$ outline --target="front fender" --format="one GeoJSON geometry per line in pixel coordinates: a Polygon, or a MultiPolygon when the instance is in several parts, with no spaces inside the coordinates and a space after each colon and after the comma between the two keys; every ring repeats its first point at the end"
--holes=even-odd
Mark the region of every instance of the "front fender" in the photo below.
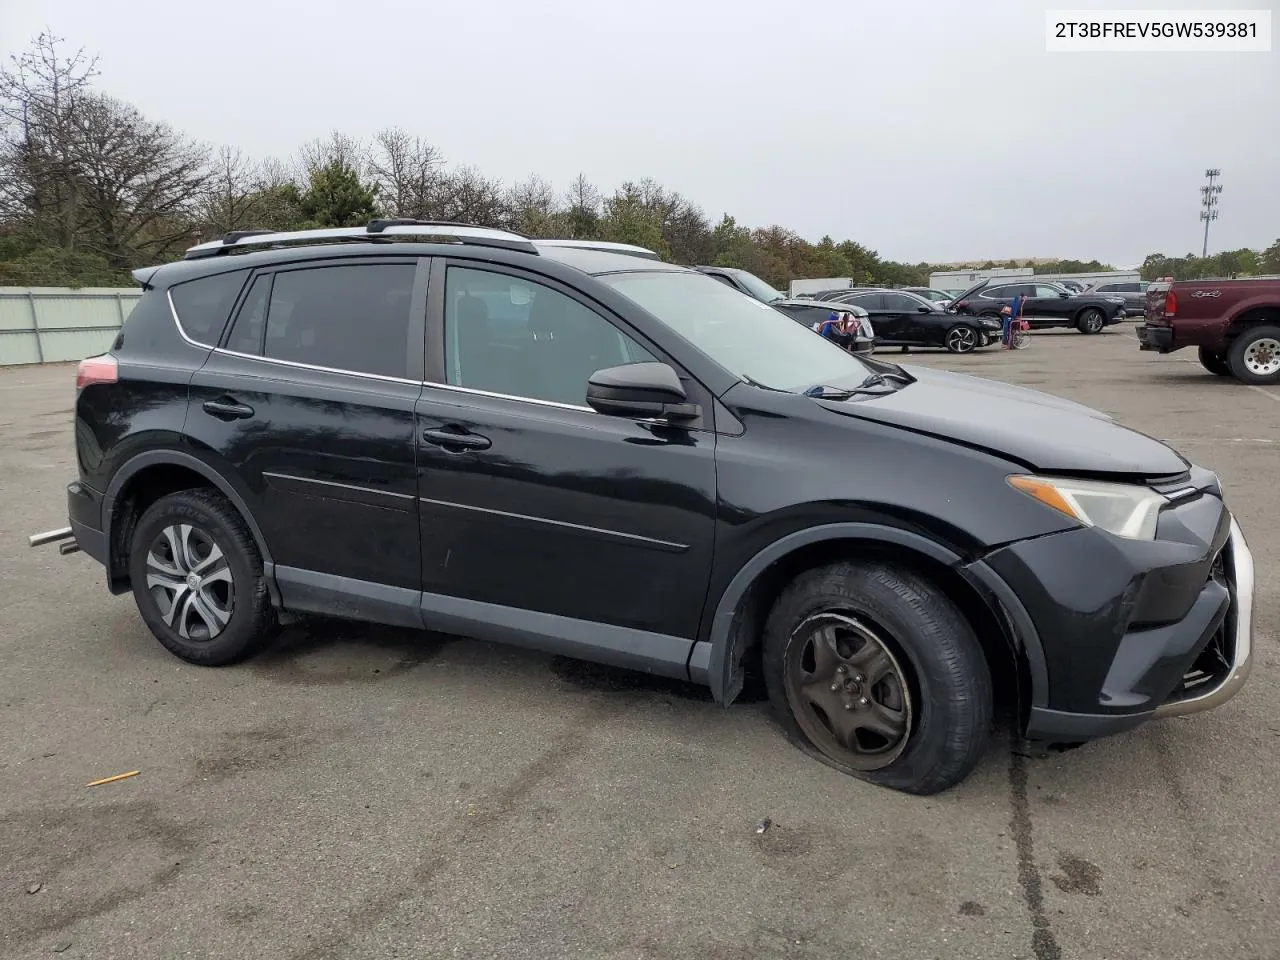
{"type": "Polygon", "coordinates": [[[689,663],[690,680],[708,685],[716,702],[729,705],[741,691],[743,683],[743,658],[747,639],[735,626],[751,587],[770,566],[799,549],[822,541],[859,540],[904,548],[952,568],[978,592],[991,609],[994,616],[1008,628],[1028,667],[1031,679],[1031,699],[1034,706],[1047,704],[1047,669],[1044,653],[1032,620],[1012,589],[980,559],[969,563],[951,549],[919,534],[878,524],[847,522],[822,525],[790,533],[762,549],[742,566],[722,594],[714,612],[708,640],[694,644],[689,663]]]}

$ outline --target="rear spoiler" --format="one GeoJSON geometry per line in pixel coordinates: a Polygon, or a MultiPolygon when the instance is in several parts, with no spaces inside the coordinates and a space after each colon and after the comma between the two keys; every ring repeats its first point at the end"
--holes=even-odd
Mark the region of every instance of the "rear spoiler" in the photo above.
{"type": "Polygon", "coordinates": [[[139,268],[132,271],[132,275],[136,282],[145,290],[151,289],[150,281],[160,269],[160,265],[139,268]]]}

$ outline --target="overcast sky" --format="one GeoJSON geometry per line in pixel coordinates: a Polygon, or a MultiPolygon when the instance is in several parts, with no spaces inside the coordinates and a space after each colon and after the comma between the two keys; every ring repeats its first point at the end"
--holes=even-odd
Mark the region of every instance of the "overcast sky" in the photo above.
{"type": "MultiPolygon", "coordinates": [[[[1280,236],[1280,54],[1050,54],[1045,51],[1044,5],[1018,0],[383,0],[209,0],[0,0],[0,49],[15,53],[44,27],[101,55],[100,87],[205,142],[235,144],[256,155],[291,155],[301,143],[336,128],[360,136],[394,124],[432,140],[452,163],[468,163],[508,182],[536,172],[564,186],[580,171],[606,190],[626,179],[651,176],[694,201],[715,221],[726,211],[750,226],[781,224],[809,237],[853,238],[892,259],[910,261],[1041,256],[1103,259],[1125,267],[1156,251],[1178,256],[1201,247],[1197,192],[1206,166],[1222,168],[1224,189],[1210,248],[1264,247],[1280,236]]],[[[1171,3],[1064,1],[1047,6],[1153,8],[1171,3]]],[[[1278,0],[1199,1],[1200,8],[1277,7],[1278,0]]]]}

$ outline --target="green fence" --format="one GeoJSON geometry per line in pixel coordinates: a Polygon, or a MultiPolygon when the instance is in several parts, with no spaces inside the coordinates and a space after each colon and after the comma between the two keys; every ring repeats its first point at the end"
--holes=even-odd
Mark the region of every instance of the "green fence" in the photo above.
{"type": "Polygon", "coordinates": [[[141,295],[141,289],[89,288],[28,288],[0,287],[0,366],[6,365],[74,361],[106,351],[126,318],[141,295]]]}

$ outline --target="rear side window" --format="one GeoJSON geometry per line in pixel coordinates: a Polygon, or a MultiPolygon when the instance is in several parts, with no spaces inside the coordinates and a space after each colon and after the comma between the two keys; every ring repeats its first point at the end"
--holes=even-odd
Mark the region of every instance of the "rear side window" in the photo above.
{"type": "Polygon", "coordinates": [[[203,345],[212,346],[217,343],[249,271],[240,270],[189,281],[174,286],[168,291],[180,326],[186,337],[203,345]]]}
{"type": "Polygon", "coordinates": [[[267,294],[268,277],[258,277],[245,302],[226,346],[230,349],[276,359],[358,373],[405,378],[408,370],[410,314],[415,267],[414,263],[341,265],[276,273],[267,294]],[[266,303],[264,331],[262,304],[266,303]]]}
{"type": "Polygon", "coordinates": [[[919,302],[913,298],[902,294],[884,294],[884,299],[885,309],[890,311],[903,312],[908,312],[915,311],[919,304],[919,302]]]}
{"type": "Polygon", "coordinates": [[[841,302],[859,306],[869,311],[883,309],[883,295],[875,293],[843,298],[841,302]]]}

